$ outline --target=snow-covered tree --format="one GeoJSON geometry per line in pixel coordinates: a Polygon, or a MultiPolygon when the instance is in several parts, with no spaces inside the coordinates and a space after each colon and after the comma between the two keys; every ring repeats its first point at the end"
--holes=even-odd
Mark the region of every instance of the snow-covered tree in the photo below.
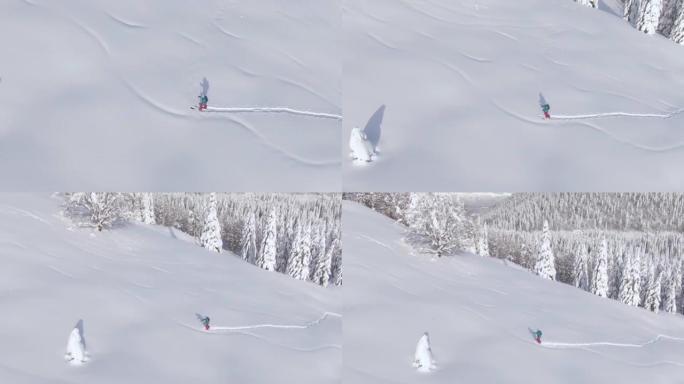
{"type": "Polygon", "coordinates": [[[67,202],[67,206],[66,213],[83,225],[91,225],[95,227],[100,231],[111,226],[116,222],[123,218],[123,212],[121,208],[122,201],[120,193],[82,192],[72,194],[67,202]]]}
{"type": "Polygon", "coordinates": [[[606,239],[603,237],[596,258],[593,273],[591,292],[596,295],[602,297],[608,297],[608,289],[609,291],[608,282],[608,248],[606,239]]]}
{"type": "Polygon", "coordinates": [[[372,161],[374,154],[374,150],[372,146],[365,133],[361,129],[354,127],[351,132],[350,141],[349,143],[350,147],[351,158],[360,162],[368,162],[372,161]]]}
{"type": "Polygon", "coordinates": [[[536,274],[543,278],[552,280],[556,280],[556,273],[554,253],[551,247],[551,239],[548,221],[544,221],[542,236],[538,244],[537,251],[535,268],[534,269],[536,274]]]}
{"type": "Polygon", "coordinates": [[[658,30],[660,19],[663,8],[663,0],[642,0],[639,9],[639,15],[636,26],[641,31],[648,34],[655,34],[658,30]]]}
{"type": "Polygon", "coordinates": [[[585,6],[593,8],[598,8],[598,4],[599,0],[574,0],[578,3],[585,6]]]}
{"type": "Polygon", "coordinates": [[[646,293],[644,301],[644,308],[657,313],[660,309],[662,292],[661,279],[661,274],[658,274],[655,266],[652,262],[649,269],[648,279],[646,289],[646,293]]]}
{"type": "Polygon", "coordinates": [[[673,25],[671,29],[670,38],[675,42],[679,44],[684,44],[684,2],[680,2],[676,12],[674,15],[675,16],[673,25]]]}
{"type": "Polygon", "coordinates": [[[306,280],[309,276],[309,266],[311,259],[311,251],[312,245],[311,240],[311,228],[307,226],[308,227],[303,228],[300,226],[297,231],[295,236],[295,240],[293,244],[293,248],[290,254],[287,266],[287,274],[296,279],[301,280],[306,280]]]}
{"type": "Polygon", "coordinates": [[[200,237],[200,246],[219,253],[222,251],[223,245],[221,233],[221,227],[217,215],[217,202],[215,193],[211,193],[209,197],[209,202],[203,228],[200,237]]]}
{"type": "Polygon", "coordinates": [[[439,257],[450,254],[456,250],[461,249],[465,215],[463,205],[458,198],[448,194],[434,193],[416,193],[411,195],[411,199],[406,218],[409,229],[408,236],[409,241],[421,252],[437,255],[439,257]]]}
{"type": "Polygon", "coordinates": [[[413,365],[419,372],[423,372],[427,373],[432,371],[437,368],[435,362],[431,348],[430,340],[428,332],[425,332],[421,337],[418,342],[416,348],[413,365]]]}
{"type": "Polygon", "coordinates": [[[141,196],[141,221],[145,224],[155,224],[156,220],[155,219],[154,207],[153,194],[151,193],[143,193],[141,196]]]}
{"type": "Polygon", "coordinates": [[[678,11],[679,5],[680,0],[662,0],[662,11],[661,13],[657,32],[667,37],[671,36],[672,29],[676,20],[677,15],[676,12],[678,11]]]}
{"type": "Polygon", "coordinates": [[[70,333],[65,354],[65,360],[74,365],[79,365],[85,363],[88,359],[85,340],[83,333],[83,321],[81,319],[70,333]]]}
{"type": "Polygon", "coordinates": [[[247,219],[242,229],[241,239],[240,244],[241,255],[242,259],[253,263],[256,258],[257,249],[256,244],[256,219],[253,210],[247,214],[247,219]]]}
{"type": "Polygon", "coordinates": [[[482,229],[480,234],[477,248],[477,252],[479,256],[488,257],[490,256],[489,247],[489,243],[488,232],[486,223],[485,222],[482,229]]]}
{"type": "Polygon", "coordinates": [[[620,287],[619,296],[620,301],[631,306],[637,306],[641,303],[640,293],[641,287],[640,268],[639,270],[641,250],[637,249],[636,250],[628,249],[625,255],[624,270],[620,287]]]}
{"type": "Polygon", "coordinates": [[[586,291],[590,289],[589,283],[588,266],[588,252],[587,247],[584,243],[580,243],[577,248],[574,263],[574,283],[575,287],[579,288],[586,291]]]}
{"type": "Polygon", "coordinates": [[[277,241],[277,228],[278,216],[276,210],[271,209],[262,239],[261,245],[257,257],[256,265],[268,271],[276,271],[277,241]]]}
{"type": "Polygon", "coordinates": [[[628,21],[632,25],[636,26],[639,18],[641,7],[641,2],[645,0],[625,0],[624,5],[624,19],[628,21]]]}
{"type": "Polygon", "coordinates": [[[663,308],[666,312],[671,313],[677,313],[677,304],[676,300],[677,288],[676,273],[671,267],[667,276],[667,281],[664,299],[663,308]]]}
{"type": "Polygon", "coordinates": [[[334,254],[339,251],[339,239],[335,238],[325,254],[317,260],[316,268],[313,281],[318,284],[324,286],[328,286],[330,282],[330,279],[332,271],[332,262],[334,254]]]}

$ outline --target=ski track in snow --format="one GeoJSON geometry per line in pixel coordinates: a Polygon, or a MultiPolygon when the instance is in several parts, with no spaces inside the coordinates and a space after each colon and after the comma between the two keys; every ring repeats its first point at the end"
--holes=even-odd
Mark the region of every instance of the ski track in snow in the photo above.
{"type": "Polygon", "coordinates": [[[335,114],[299,110],[287,107],[208,107],[205,112],[239,113],[284,113],[296,115],[321,118],[326,119],[342,120],[343,116],[335,114]]]}
{"type": "Polygon", "coordinates": [[[293,325],[271,324],[263,324],[240,326],[212,326],[208,332],[211,333],[212,330],[221,331],[246,330],[251,329],[269,328],[284,329],[307,329],[319,324],[323,321],[330,317],[342,318],[343,317],[339,314],[331,312],[326,312],[318,319],[303,325],[293,325]]]}
{"type": "MultiPolygon", "coordinates": [[[[253,134],[264,145],[274,150],[289,159],[308,166],[323,166],[327,167],[340,165],[341,160],[312,160],[290,152],[279,146],[267,140],[263,134],[246,123],[233,118],[228,119],[253,134]]],[[[142,101],[157,110],[169,115],[181,118],[189,118],[193,116],[166,106],[158,102],[133,85],[133,83],[117,73],[117,76],[124,86],[142,101]]],[[[323,118],[341,120],[341,115],[303,111],[287,108],[233,108],[233,113],[260,112],[287,113],[323,118]]],[[[73,17],[59,13],[59,15],[79,28],[92,38],[104,52],[108,58],[111,58],[111,51],[106,41],[92,29],[73,17]]],[[[279,77],[273,77],[278,81],[304,90],[314,95],[336,107],[334,103],[322,95],[310,88],[295,81],[279,77]]],[[[244,38],[227,31],[214,21],[214,25],[223,33],[239,40],[244,38]]],[[[199,42],[185,35],[181,35],[187,39],[201,45],[199,42]]],[[[118,20],[112,14],[107,15],[125,24],[124,20],[118,20]]],[[[224,111],[214,111],[217,112],[231,112],[229,107],[224,111]]],[[[287,56],[296,62],[304,64],[292,57],[287,56]]],[[[29,4],[36,6],[39,5],[23,0],[29,4]]],[[[261,76],[256,73],[252,76],[261,76]]]]}
{"type": "MultiPolygon", "coordinates": [[[[290,152],[279,146],[269,141],[262,133],[245,122],[232,117],[224,117],[249,132],[261,142],[261,144],[276,151],[282,155],[301,164],[309,166],[335,166],[341,163],[337,160],[312,160],[290,152]]],[[[121,78],[122,83],[141,100],[159,111],[176,117],[185,118],[193,118],[194,116],[173,109],[163,105],[145,94],[131,83],[125,79],[121,78]]],[[[259,112],[254,108],[249,109],[241,108],[225,108],[225,109],[210,107],[207,112],[222,112],[259,112]]]]}
{"type": "MultiPolygon", "coordinates": [[[[562,118],[558,119],[560,124],[567,123],[572,123],[581,125],[592,129],[605,135],[614,141],[619,143],[633,147],[633,148],[650,152],[667,152],[684,148],[684,142],[674,144],[667,146],[658,147],[642,145],[628,140],[623,139],[611,132],[599,126],[584,121],[582,121],[596,117],[582,117],[585,116],[592,116],[590,115],[577,115],[578,118],[564,119],[562,118]]],[[[535,119],[519,114],[504,107],[491,98],[490,100],[498,109],[506,114],[524,122],[531,123],[535,125],[545,125],[554,123],[555,115],[553,116],[551,120],[545,121],[535,119]]],[[[656,117],[663,118],[661,114],[656,117]]]]}
{"type": "MultiPolygon", "coordinates": [[[[588,120],[622,117],[631,118],[656,118],[667,119],[675,117],[684,112],[684,109],[679,109],[670,113],[643,113],[613,112],[576,115],[554,115],[550,123],[559,120],[576,123],[596,131],[621,144],[640,150],[651,152],[668,152],[684,148],[684,142],[663,146],[651,146],[642,144],[622,138],[602,127],[586,122],[588,120]]],[[[458,24],[437,16],[403,0],[399,1],[403,6],[438,22],[465,27],[492,27],[491,32],[495,33],[511,40],[518,41],[518,38],[498,29],[503,27],[536,29],[553,27],[549,25],[533,25],[521,26],[498,23],[490,26],[485,24],[458,24]]],[[[488,99],[499,109],[505,113],[519,120],[538,125],[549,123],[535,120],[516,113],[502,106],[488,95],[484,94],[477,83],[468,73],[452,63],[434,58],[429,59],[443,66],[457,74],[484,97],[488,99]]],[[[395,50],[401,50],[401,48],[388,43],[378,36],[367,31],[366,35],[387,48],[395,50]]],[[[490,59],[473,56],[455,49],[456,53],[468,59],[482,63],[492,62],[490,59]]],[[[543,53],[542,57],[548,61],[560,66],[568,67],[572,65],[553,58],[543,53]]],[[[630,96],[619,94],[612,95],[649,105],[642,101],[630,96]]],[[[533,71],[540,72],[539,68],[523,63],[522,66],[533,71]]],[[[430,34],[413,29],[413,32],[429,38],[434,39],[430,34]]],[[[577,30],[579,32],[591,35],[588,31],[577,30]]],[[[574,87],[581,91],[586,92],[592,91],[574,87]]],[[[672,108],[677,107],[664,103],[672,108]]],[[[369,15],[364,10],[360,12],[369,15]]],[[[567,31],[559,31],[563,33],[567,31]]]]}
{"type": "Polygon", "coordinates": [[[342,350],[342,346],[337,344],[328,344],[305,348],[288,345],[275,342],[267,337],[250,332],[245,332],[245,330],[251,330],[267,328],[286,329],[307,329],[319,324],[327,318],[332,317],[341,318],[343,315],[333,312],[325,312],[320,318],[305,325],[289,325],[267,324],[262,324],[233,327],[213,327],[208,331],[179,321],[175,321],[178,325],[203,334],[227,336],[240,335],[252,337],[268,343],[275,346],[294,351],[307,353],[330,349],[335,349],[342,350]]]}
{"type": "Polygon", "coordinates": [[[659,334],[652,339],[640,344],[634,343],[600,342],[573,343],[561,342],[551,342],[545,341],[540,345],[549,348],[561,348],[559,349],[582,347],[589,347],[604,346],[609,347],[632,348],[642,348],[656,343],[662,340],[667,340],[677,342],[684,342],[684,338],[675,337],[667,335],[659,334]]]}
{"type": "Polygon", "coordinates": [[[613,112],[591,114],[579,115],[553,115],[551,119],[568,120],[581,120],[602,118],[619,117],[653,118],[669,119],[675,117],[683,112],[684,112],[684,109],[680,109],[673,112],[664,114],[644,113],[613,112]]]}

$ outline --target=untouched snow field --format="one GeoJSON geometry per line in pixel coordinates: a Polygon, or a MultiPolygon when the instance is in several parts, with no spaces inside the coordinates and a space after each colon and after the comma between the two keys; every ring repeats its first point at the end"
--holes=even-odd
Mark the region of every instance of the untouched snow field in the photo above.
{"type": "Polygon", "coordinates": [[[651,190],[682,189],[684,184],[680,169],[684,156],[684,48],[663,37],[643,35],[621,19],[616,1],[605,1],[600,11],[584,7],[570,0],[346,0],[344,8],[344,130],[345,142],[343,170],[345,190],[405,191],[409,190],[510,191],[651,190]],[[379,135],[380,158],[374,163],[356,167],[349,157],[346,143],[354,125],[379,135]],[[552,120],[544,122],[539,104],[540,92],[551,106],[552,120]]]}
{"type": "Polygon", "coordinates": [[[339,383],[341,379],[342,320],[338,313],[340,291],[294,280],[284,275],[261,270],[227,253],[215,254],[199,248],[182,234],[164,227],[135,225],[99,233],[86,229],[69,228],[70,222],[58,215],[58,200],[40,196],[0,194],[0,307],[2,311],[0,318],[0,382],[16,384],[69,383],[275,383],[283,381],[306,384],[339,383]],[[79,319],[83,319],[85,342],[91,359],[80,367],[71,366],[63,360],[68,337],[79,319]],[[213,328],[205,333],[195,316],[196,312],[210,316],[213,328]]]}
{"type": "Polygon", "coordinates": [[[469,254],[435,260],[427,256],[413,254],[402,241],[402,228],[389,219],[355,203],[345,202],[343,238],[345,267],[344,380],[357,384],[376,383],[600,383],[611,382],[665,384],[680,382],[684,372],[684,319],[679,315],[657,314],[598,297],[569,286],[541,279],[525,270],[492,258],[482,258],[469,254]],[[429,332],[438,370],[431,373],[419,373],[411,366],[417,341],[425,331],[429,332]],[[543,330],[543,342],[540,346],[531,337],[527,327],[543,330]]]}
{"type": "Polygon", "coordinates": [[[0,6],[0,46],[4,47],[0,70],[0,174],[4,190],[126,190],[341,191],[339,144],[341,140],[341,6],[335,1],[219,0],[152,0],[148,1],[128,0],[4,0],[0,6]],[[210,114],[189,109],[197,104],[203,78],[207,79],[210,114]]]}

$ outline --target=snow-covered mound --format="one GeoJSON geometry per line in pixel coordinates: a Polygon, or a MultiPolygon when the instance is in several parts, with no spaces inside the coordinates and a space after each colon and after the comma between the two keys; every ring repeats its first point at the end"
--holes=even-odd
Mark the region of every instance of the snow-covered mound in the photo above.
{"type": "Polygon", "coordinates": [[[684,188],[680,167],[684,160],[684,50],[662,36],[642,34],[622,19],[616,1],[601,1],[601,10],[585,7],[571,0],[348,0],[344,9],[345,56],[344,63],[344,133],[347,138],[353,126],[363,126],[380,106],[385,105],[380,142],[383,156],[369,167],[354,167],[351,159],[343,162],[344,188],[349,191],[368,190],[396,191],[417,190],[503,191],[516,190],[668,190],[684,188]],[[550,104],[551,120],[543,120],[539,94],[550,104]]]}
{"type": "Polygon", "coordinates": [[[521,383],[597,383],[612,382],[665,384],[677,382],[684,374],[684,319],[679,315],[657,314],[598,297],[567,285],[542,279],[526,271],[493,259],[466,254],[434,260],[425,255],[416,255],[401,241],[403,228],[389,219],[355,203],[345,202],[343,235],[345,270],[344,364],[343,373],[345,380],[355,383],[521,383]],[[437,370],[428,374],[416,372],[412,365],[417,336],[429,330],[431,350],[438,364],[437,370]],[[542,343],[538,345],[527,328],[543,330],[542,343]]]}
{"type": "Polygon", "coordinates": [[[70,228],[70,223],[58,215],[58,200],[40,196],[0,194],[0,341],[0,382],[17,384],[78,383],[278,383],[285,378],[297,383],[339,383],[341,372],[342,320],[339,316],[339,291],[292,279],[281,274],[261,270],[229,254],[209,252],[176,237],[175,231],[165,227],[137,225],[101,232],[70,228]],[[75,354],[88,356],[86,365],[73,366],[65,362],[66,337],[79,319],[85,320],[74,328],[79,334],[68,347],[75,354]],[[194,313],[201,313],[211,317],[211,328],[206,332],[194,313]]]}
{"type": "Polygon", "coordinates": [[[225,0],[146,0],[64,0],[8,0],[0,2],[0,44],[4,49],[0,75],[0,174],[7,190],[100,190],[109,188],[142,190],[339,191],[341,158],[341,56],[339,52],[341,13],[338,3],[329,1],[225,0]],[[206,113],[191,109],[205,91],[209,99],[206,113]]]}
{"type": "Polygon", "coordinates": [[[374,151],[371,144],[366,135],[363,131],[358,128],[353,128],[351,132],[349,143],[350,151],[352,159],[356,162],[359,163],[369,162],[373,160],[374,155],[374,151]]]}

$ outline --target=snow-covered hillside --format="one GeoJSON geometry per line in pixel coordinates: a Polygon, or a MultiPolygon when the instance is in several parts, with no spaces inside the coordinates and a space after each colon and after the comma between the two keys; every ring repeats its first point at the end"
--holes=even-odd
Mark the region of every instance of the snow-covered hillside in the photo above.
{"type": "Polygon", "coordinates": [[[281,274],[264,271],[226,253],[217,254],[199,248],[182,234],[165,227],[136,225],[100,232],[70,227],[70,222],[58,214],[59,200],[42,196],[0,194],[0,341],[0,382],[17,384],[60,383],[275,383],[284,380],[299,383],[339,383],[341,379],[342,330],[339,312],[339,290],[295,280],[281,274]],[[80,366],[72,366],[63,361],[68,338],[79,319],[83,319],[84,340],[91,360],[80,366]],[[195,312],[211,317],[211,329],[204,332],[195,312]]]}
{"type": "Polygon", "coordinates": [[[372,190],[381,191],[438,190],[483,191],[671,190],[684,188],[680,167],[684,160],[684,48],[658,35],[644,35],[625,22],[615,1],[604,2],[600,10],[584,7],[571,0],[346,0],[344,10],[344,134],[347,138],[355,125],[380,135],[378,161],[359,168],[347,157],[343,163],[344,189],[349,191],[372,190]],[[550,103],[552,120],[542,120],[539,98],[550,103]]]}
{"type": "Polygon", "coordinates": [[[213,190],[236,191],[337,191],[341,190],[339,144],[341,140],[341,56],[339,52],[341,13],[338,2],[301,0],[284,2],[275,0],[202,0],[189,2],[180,0],[89,0],[4,0],[0,5],[0,43],[4,52],[0,68],[0,176],[4,190],[213,190]],[[204,113],[191,109],[203,89],[207,91],[209,109],[204,113]]]}
{"type": "Polygon", "coordinates": [[[356,383],[596,383],[611,382],[667,384],[678,382],[684,374],[684,319],[679,315],[657,314],[598,297],[566,285],[544,280],[512,264],[507,265],[498,260],[466,254],[434,260],[424,255],[414,255],[402,241],[402,228],[391,220],[355,203],[344,202],[343,238],[345,267],[344,379],[356,383]],[[416,344],[425,331],[429,332],[432,350],[438,369],[431,373],[418,373],[412,365],[416,344]],[[536,344],[527,327],[543,330],[542,344],[536,344]]]}

